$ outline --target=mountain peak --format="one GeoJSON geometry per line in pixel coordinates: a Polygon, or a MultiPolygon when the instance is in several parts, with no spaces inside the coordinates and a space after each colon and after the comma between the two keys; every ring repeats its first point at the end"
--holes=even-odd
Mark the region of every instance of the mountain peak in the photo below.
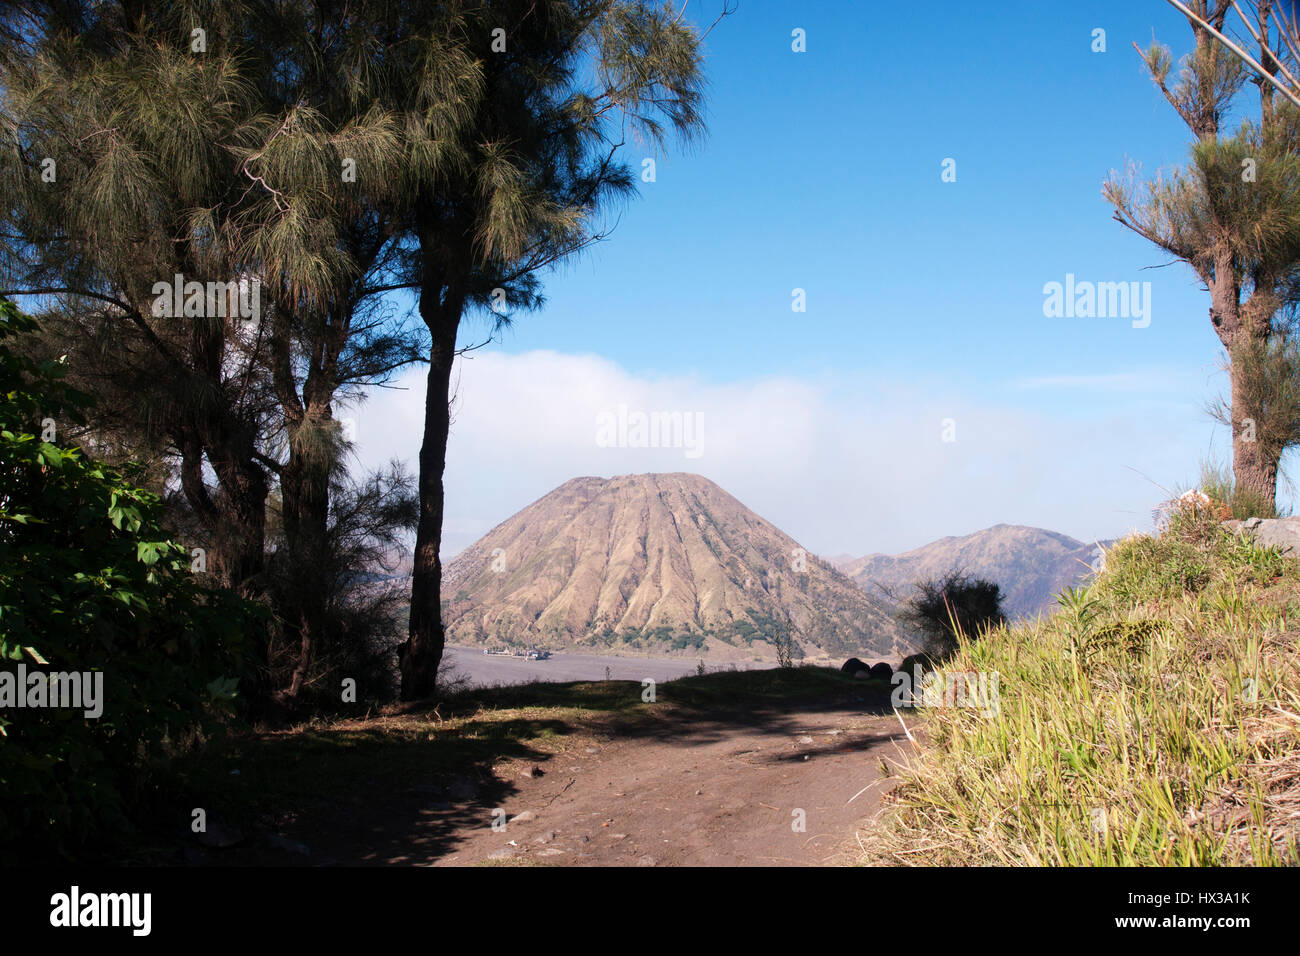
{"type": "Polygon", "coordinates": [[[789,631],[805,656],[893,656],[907,649],[897,624],[869,595],[710,480],[698,474],[679,472],[572,478],[504,522],[448,564],[443,577],[444,621],[451,642],[530,644],[552,647],[575,646],[627,653],[674,651],[723,659],[773,658],[776,634],[789,631]]]}
{"type": "Polygon", "coordinates": [[[869,590],[881,587],[903,599],[916,581],[936,578],[950,570],[963,571],[998,584],[1003,590],[1005,611],[1012,617],[1031,616],[1055,606],[1055,595],[1066,587],[1076,585],[1086,578],[1096,554],[1096,544],[1080,542],[1066,535],[1034,527],[1002,523],[964,536],[950,536],[898,555],[873,554],[841,565],[841,570],[861,586],[869,590]]]}

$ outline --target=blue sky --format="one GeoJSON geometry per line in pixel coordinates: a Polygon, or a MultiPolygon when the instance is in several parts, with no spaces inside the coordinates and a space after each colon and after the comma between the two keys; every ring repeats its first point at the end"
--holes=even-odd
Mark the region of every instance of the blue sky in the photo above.
{"type": "Polygon", "coordinates": [[[1160,2],[1071,5],[1038,2],[994,5],[742,2],[708,37],[709,135],[702,149],[658,160],[657,177],[625,211],[613,239],[548,281],[549,308],[521,319],[504,349],[594,350],[638,373],[694,369],[723,381],[770,373],[889,370],[930,365],[942,378],[982,383],[1012,359],[1036,368],[1131,368],[1135,362],[1203,362],[1215,344],[1196,285],[1187,269],[1140,273],[1164,258],[1112,220],[1099,188],[1107,173],[1132,155],[1154,168],[1184,159],[1187,132],[1142,72],[1131,40],[1148,41],[1153,25],[1171,40],[1184,41],[1177,14],[1160,2]],[[1141,335],[1119,323],[1048,322],[1041,317],[1042,284],[1071,270],[1081,276],[1156,280],[1157,321],[1141,335]],[[806,288],[810,311],[799,317],[790,311],[791,288],[806,288]],[[808,53],[792,53],[789,33],[795,25],[807,30],[808,53]],[[1090,53],[1092,28],[1107,28],[1107,53],[1090,53]],[[957,182],[940,182],[942,159],[957,160],[957,182]]]}
{"type": "MultiPolygon", "coordinates": [[[[745,0],[707,38],[708,137],[693,149],[657,157],[656,179],[625,207],[612,238],[546,278],[547,306],[518,318],[502,339],[464,363],[448,466],[446,552],[452,553],[573,475],[682,470],[703,473],[819,554],[897,551],[999,522],[1036,524],[1085,539],[1148,526],[1163,490],[1194,480],[1201,458],[1229,453],[1229,436],[1202,409],[1225,385],[1205,294],[1190,269],[1169,259],[1112,220],[1100,186],[1130,158],[1149,172],[1186,161],[1189,133],[1147,77],[1132,43],[1158,38],[1183,55],[1191,37],[1185,21],[1164,2],[933,4],[745,0]],[[698,460],[669,449],[593,448],[591,414],[623,404],[704,413],[709,441],[698,460]],[[1091,282],[1151,282],[1151,325],[1135,329],[1127,318],[1047,318],[1042,287],[1069,274],[1091,282]],[[940,443],[940,422],[955,420],[957,442],[940,443]],[[807,312],[790,310],[794,288],[806,290],[807,312]],[[806,30],[807,52],[791,51],[793,29],[806,30]],[[1106,52],[1091,52],[1095,28],[1106,30],[1106,52]],[[942,162],[955,159],[956,182],[941,181],[942,162]]],[[[357,413],[361,457],[370,463],[395,454],[414,463],[423,374],[404,377],[410,391],[379,393],[357,413]]],[[[712,20],[719,3],[692,4],[697,21],[712,20]]],[[[469,324],[463,341],[482,339],[482,324],[469,324]]],[[[639,171],[642,151],[626,155],[639,171]]]]}

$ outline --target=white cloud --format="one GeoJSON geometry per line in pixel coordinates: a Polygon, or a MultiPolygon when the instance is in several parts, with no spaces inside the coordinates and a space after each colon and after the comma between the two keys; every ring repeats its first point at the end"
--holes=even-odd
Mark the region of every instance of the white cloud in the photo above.
{"type": "MultiPolygon", "coordinates": [[[[652,378],[634,375],[602,357],[538,351],[521,354],[477,353],[460,364],[447,468],[444,554],[451,555],[572,476],[684,471],[705,475],[818,554],[902,551],[946,535],[964,534],[1000,522],[1037,525],[1083,538],[1108,536],[1149,524],[1150,510],[1168,486],[1193,479],[1212,430],[1196,402],[1138,401],[1089,416],[1074,408],[1068,422],[1047,415],[1034,399],[996,404],[979,395],[919,382],[768,379],[720,385],[693,378],[652,378]],[[616,413],[621,404],[627,412],[699,414],[701,455],[689,458],[686,447],[599,447],[595,422],[602,412],[616,413]],[[942,442],[943,419],[954,419],[956,442],[942,442]]],[[[397,456],[416,468],[424,403],[424,369],[414,369],[396,383],[409,390],[375,390],[358,413],[358,457],[370,468],[397,456]]]]}

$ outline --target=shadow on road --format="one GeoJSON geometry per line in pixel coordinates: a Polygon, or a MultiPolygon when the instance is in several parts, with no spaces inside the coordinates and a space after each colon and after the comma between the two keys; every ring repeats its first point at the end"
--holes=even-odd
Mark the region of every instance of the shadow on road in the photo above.
{"type": "MultiPolygon", "coordinates": [[[[200,806],[231,835],[228,846],[204,846],[185,827],[164,835],[168,856],[148,861],[204,865],[406,865],[431,863],[455,851],[467,834],[491,827],[520,788],[492,771],[505,760],[529,764],[545,775],[554,758],[539,742],[581,734],[605,741],[650,742],[690,748],[723,741],[736,734],[787,737],[807,733],[808,715],[859,716],[892,714],[887,682],[855,680],[827,668],[716,672],[655,685],[653,701],[647,700],[649,687],[633,681],[542,683],[468,691],[436,705],[407,705],[383,717],[346,721],[310,729],[250,735],[211,749],[182,775],[183,806],[200,806]]],[[[811,759],[896,739],[900,734],[856,734],[793,754],[765,755],[762,760],[811,759]]]]}

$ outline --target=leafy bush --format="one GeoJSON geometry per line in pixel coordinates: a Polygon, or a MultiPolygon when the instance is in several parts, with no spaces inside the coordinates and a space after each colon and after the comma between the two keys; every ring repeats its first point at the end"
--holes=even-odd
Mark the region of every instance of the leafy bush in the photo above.
{"type": "Polygon", "coordinates": [[[940,577],[917,582],[915,594],[902,605],[897,616],[905,624],[917,630],[923,638],[925,652],[937,661],[947,658],[956,650],[960,637],[973,638],[1007,621],[1001,606],[1002,598],[1000,586],[995,583],[970,577],[963,572],[951,570],[940,577]]]}
{"type": "Polygon", "coordinates": [[[15,678],[21,663],[26,669],[103,674],[102,716],[87,719],[81,708],[0,709],[0,858],[30,860],[51,852],[63,855],[110,830],[128,830],[127,812],[147,787],[154,762],[193,737],[217,706],[231,703],[247,660],[247,633],[258,621],[251,606],[225,592],[204,587],[191,571],[191,554],[159,529],[157,497],[132,486],[121,473],[57,443],[50,431],[78,422],[89,400],[63,384],[59,363],[35,363],[4,344],[15,335],[37,332],[36,323],[0,298],[0,662],[15,678]]]}

